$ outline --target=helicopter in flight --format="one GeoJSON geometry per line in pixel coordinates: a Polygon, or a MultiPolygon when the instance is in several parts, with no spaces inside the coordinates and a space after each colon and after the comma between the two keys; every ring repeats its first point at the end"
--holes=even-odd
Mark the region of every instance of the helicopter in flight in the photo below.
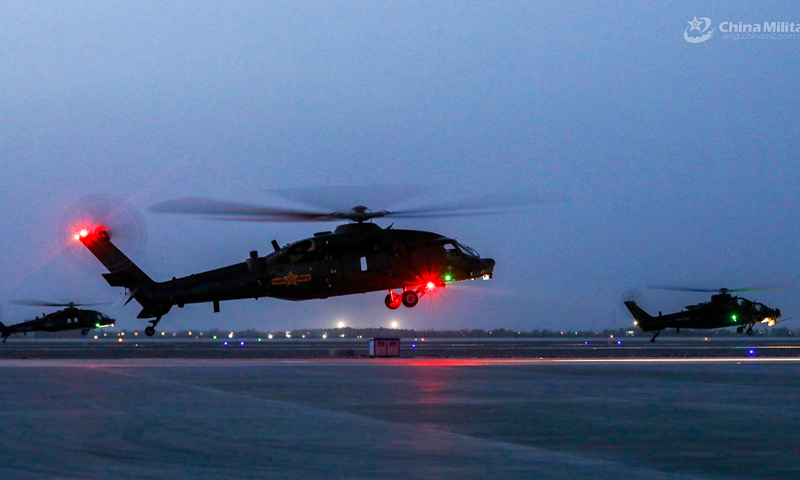
{"type": "Polygon", "coordinates": [[[736,327],[737,334],[745,332],[749,335],[753,335],[753,326],[757,323],[764,323],[773,327],[781,316],[780,310],[776,308],[770,308],[761,303],[752,301],[738,296],[732,296],[731,293],[760,291],[765,289],[699,289],[675,287],[653,286],[660,289],[696,292],[715,292],[710,301],[686,306],[686,310],[679,312],[663,315],[659,312],[658,316],[651,316],[631,299],[623,302],[635,319],[634,324],[646,332],[655,332],[650,342],[655,342],[656,337],[666,328],[675,328],[679,334],[681,328],[696,329],[709,329],[729,327],[736,327]]]}
{"type": "MultiPolygon", "coordinates": [[[[297,301],[380,291],[387,291],[384,303],[390,309],[415,307],[423,296],[452,282],[477,279],[491,280],[495,263],[492,258],[483,258],[473,249],[451,238],[432,232],[381,227],[371,221],[376,218],[393,217],[399,218],[453,216],[496,213],[498,206],[492,203],[441,204],[432,208],[388,211],[372,211],[361,204],[345,210],[318,211],[292,208],[278,208],[198,198],[184,198],[156,204],[150,210],[157,213],[173,213],[236,221],[349,221],[330,231],[317,232],[313,236],[281,246],[272,239],[273,252],[262,256],[254,249],[243,262],[162,282],[154,281],[125,255],[112,241],[114,232],[100,220],[70,225],[72,238],[85,246],[108,270],[103,276],[111,286],[124,287],[127,293],[126,304],[135,299],[142,307],[137,318],[147,319],[152,324],[145,329],[145,335],[152,336],[161,318],[175,306],[182,308],[187,304],[211,302],[214,312],[220,312],[220,301],[266,297],[297,301]]],[[[528,200],[510,206],[516,207],[545,202],[528,200]]]]}
{"type": "Polygon", "coordinates": [[[98,311],[78,308],[77,307],[90,305],[92,304],[65,303],[57,303],[31,300],[12,302],[20,305],[58,307],[67,307],[31,320],[7,326],[0,322],[0,335],[4,344],[9,336],[16,333],[23,333],[27,336],[27,332],[40,331],[55,332],[59,331],[80,329],[82,334],[86,335],[91,329],[111,326],[115,326],[115,320],[98,311]]]}

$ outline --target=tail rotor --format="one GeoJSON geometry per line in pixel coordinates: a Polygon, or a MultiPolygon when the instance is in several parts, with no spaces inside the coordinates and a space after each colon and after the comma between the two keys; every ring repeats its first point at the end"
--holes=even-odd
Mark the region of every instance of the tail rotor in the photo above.
{"type": "Polygon", "coordinates": [[[73,204],[65,211],[58,230],[59,240],[62,250],[68,252],[68,258],[79,267],[94,271],[101,267],[80,241],[81,238],[100,231],[104,231],[119,245],[134,258],[142,253],[146,239],[146,230],[143,218],[125,199],[111,195],[99,194],[82,198],[73,204]]]}

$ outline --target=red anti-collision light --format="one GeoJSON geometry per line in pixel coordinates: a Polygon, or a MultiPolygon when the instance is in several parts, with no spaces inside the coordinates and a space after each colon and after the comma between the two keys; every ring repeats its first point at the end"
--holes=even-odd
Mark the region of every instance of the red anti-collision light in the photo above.
{"type": "Polygon", "coordinates": [[[73,234],[73,238],[75,241],[79,241],[83,242],[88,240],[89,241],[104,237],[108,237],[109,231],[107,227],[101,225],[93,228],[81,228],[73,234]]]}

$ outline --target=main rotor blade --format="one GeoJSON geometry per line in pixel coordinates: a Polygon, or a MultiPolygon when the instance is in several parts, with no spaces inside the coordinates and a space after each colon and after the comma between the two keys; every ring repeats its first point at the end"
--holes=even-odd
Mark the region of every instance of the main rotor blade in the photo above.
{"type": "Polygon", "coordinates": [[[350,210],[354,205],[379,206],[385,207],[404,203],[421,195],[434,191],[434,187],[418,185],[401,185],[352,185],[324,186],[289,188],[273,189],[266,191],[271,194],[303,204],[320,208],[324,210],[341,212],[350,210]]]}
{"type": "Polygon", "coordinates": [[[70,307],[85,306],[100,305],[105,304],[108,302],[81,303],[77,303],[71,302],[67,303],[59,302],[52,302],[33,299],[28,299],[26,300],[15,300],[8,302],[13,304],[27,306],[35,306],[58,307],[70,307]]]}
{"type": "Polygon", "coordinates": [[[714,293],[724,293],[757,292],[766,291],[781,290],[785,288],[781,286],[771,286],[736,289],[720,288],[716,289],[698,288],[679,287],[664,285],[651,285],[646,288],[654,289],[678,291],[714,293]]]}
{"type": "MultiPolygon", "coordinates": [[[[371,211],[361,203],[340,210],[318,211],[295,208],[281,208],[216,200],[198,197],[189,197],[172,200],[156,204],[150,207],[150,211],[157,213],[171,213],[195,215],[213,219],[236,221],[274,222],[351,220],[360,222],[375,218],[390,216],[404,218],[487,215],[511,211],[518,211],[531,206],[566,201],[566,196],[553,193],[522,193],[515,192],[498,195],[488,195],[445,202],[426,207],[389,211],[385,210],[371,211]]],[[[347,187],[320,187],[319,195],[309,194],[310,203],[316,203],[331,194],[347,187]]],[[[273,191],[280,195],[300,201],[304,200],[305,189],[287,189],[273,191]]],[[[378,195],[380,189],[389,187],[374,187],[373,194],[378,195]]],[[[411,190],[415,187],[401,187],[411,190]]]]}
{"type": "Polygon", "coordinates": [[[386,215],[401,218],[412,218],[458,216],[488,215],[523,210],[527,207],[553,203],[560,203],[565,201],[569,198],[565,195],[554,193],[528,192],[511,192],[502,194],[492,194],[463,199],[459,199],[430,206],[413,209],[396,210],[387,212],[386,215]]]}
{"type": "Polygon", "coordinates": [[[171,213],[197,215],[220,220],[239,221],[271,221],[275,222],[308,221],[324,221],[339,220],[339,217],[330,212],[318,212],[298,209],[280,208],[275,208],[256,205],[215,200],[197,197],[187,197],[159,203],[151,206],[149,210],[156,213],[171,213]]]}

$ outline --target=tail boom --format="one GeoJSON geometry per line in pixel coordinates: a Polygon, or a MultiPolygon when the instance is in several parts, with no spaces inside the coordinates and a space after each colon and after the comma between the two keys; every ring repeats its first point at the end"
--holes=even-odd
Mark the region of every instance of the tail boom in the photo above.
{"type": "Polygon", "coordinates": [[[143,308],[137,318],[159,318],[170,310],[171,305],[152,304],[142,297],[139,292],[155,284],[150,277],[146,274],[112,243],[109,230],[104,227],[98,227],[93,231],[76,234],[76,238],[110,271],[102,275],[111,287],[123,287],[130,292],[130,299],[136,299],[143,308]]]}

